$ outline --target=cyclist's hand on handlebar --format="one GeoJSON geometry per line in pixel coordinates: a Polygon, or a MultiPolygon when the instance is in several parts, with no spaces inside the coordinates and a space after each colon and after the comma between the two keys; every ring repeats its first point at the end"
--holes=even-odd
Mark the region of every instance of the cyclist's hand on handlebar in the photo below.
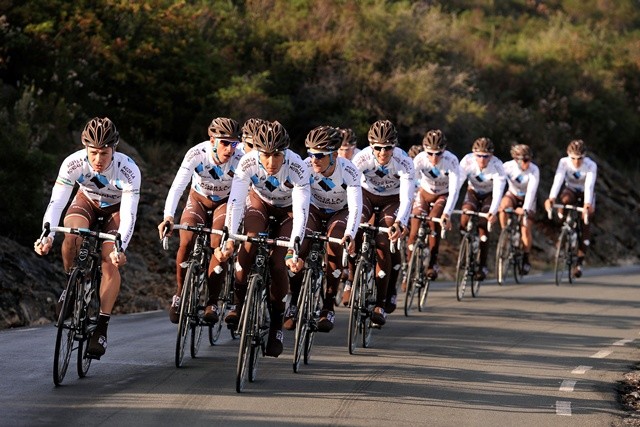
{"type": "Polygon", "coordinates": [[[523,216],[525,212],[525,210],[521,207],[519,207],[515,209],[515,213],[519,216],[523,216]]]}
{"type": "Polygon", "coordinates": [[[53,242],[53,241],[52,237],[48,236],[47,236],[42,239],[39,239],[34,242],[34,250],[37,254],[42,255],[46,255],[50,250],[52,246],[53,242]]]}
{"type": "Polygon", "coordinates": [[[302,270],[304,266],[304,260],[299,257],[297,257],[293,256],[293,250],[289,250],[286,255],[285,258],[285,264],[291,272],[296,273],[302,270]]]}
{"type": "Polygon", "coordinates": [[[225,243],[224,247],[221,247],[215,248],[214,252],[214,256],[221,262],[227,261],[226,260],[230,257],[231,257],[234,251],[234,241],[232,240],[227,240],[225,243]]]}
{"type": "Polygon", "coordinates": [[[551,211],[553,206],[553,204],[555,200],[550,198],[548,199],[546,199],[544,203],[545,209],[547,211],[551,211]]]}
{"type": "Polygon", "coordinates": [[[348,234],[342,238],[342,239],[340,244],[342,248],[348,240],[349,242],[347,249],[348,253],[352,256],[355,255],[355,239],[351,238],[348,234]]]}
{"type": "Polygon", "coordinates": [[[162,239],[167,236],[171,235],[173,229],[174,221],[173,217],[166,217],[158,226],[159,235],[160,239],[162,239]]]}
{"type": "Polygon", "coordinates": [[[451,231],[452,227],[450,218],[448,214],[442,214],[441,218],[442,222],[441,224],[443,228],[447,231],[451,231]]]}
{"type": "Polygon", "coordinates": [[[389,240],[393,242],[397,241],[400,237],[402,235],[403,229],[402,225],[398,222],[396,221],[390,229],[389,232],[389,240]]]}
{"type": "Polygon", "coordinates": [[[120,251],[120,252],[113,251],[109,254],[111,262],[111,263],[118,268],[124,266],[127,262],[127,258],[124,252],[120,251]]]}

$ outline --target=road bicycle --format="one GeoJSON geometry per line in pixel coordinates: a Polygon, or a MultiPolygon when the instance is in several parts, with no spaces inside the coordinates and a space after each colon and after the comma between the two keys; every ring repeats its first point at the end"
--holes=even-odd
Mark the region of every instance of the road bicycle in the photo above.
{"type": "MultiPolygon", "coordinates": [[[[376,301],[375,273],[376,267],[376,247],[375,236],[380,233],[389,233],[390,227],[378,227],[365,222],[358,226],[363,233],[362,244],[356,265],[350,298],[350,306],[348,333],[348,348],[350,354],[354,354],[358,345],[359,336],[363,348],[369,347],[371,342],[372,328],[377,327],[371,320],[371,316],[375,307],[376,301]]],[[[391,253],[396,251],[396,242],[391,242],[390,247],[391,253]]]]}
{"type": "Polygon", "coordinates": [[[524,273],[523,269],[524,263],[524,250],[521,238],[521,227],[527,225],[527,211],[525,210],[524,215],[520,216],[512,208],[508,208],[503,211],[508,216],[506,226],[501,230],[496,251],[496,273],[498,284],[502,285],[511,271],[513,275],[516,283],[521,283],[524,273]]]}
{"type": "MultiPolygon", "coordinates": [[[[326,285],[326,251],[325,242],[340,244],[342,239],[328,237],[318,232],[313,232],[304,236],[311,241],[311,249],[305,260],[305,270],[301,288],[297,303],[298,310],[296,320],[293,366],[293,372],[298,373],[301,359],[305,365],[309,363],[315,334],[317,330],[317,324],[320,318],[326,285]]],[[[343,268],[347,265],[348,247],[348,241],[343,250],[342,264],[343,268]]]]}
{"type": "Polygon", "coordinates": [[[57,332],[54,352],[53,373],[54,384],[58,386],[62,383],[68,368],[73,350],[77,350],[77,375],[81,378],[86,376],[90,367],[92,359],[100,359],[87,353],[88,342],[97,325],[100,309],[99,289],[102,276],[101,266],[102,260],[102,242],[111,241],[115,243],[114,249],[117,253],[121,251],[121,239],[119,233],[114,235],[97,231],[104,225],[104,217],[99,217],[93,230],[88,228],[50,227],[50,223],[45,223],[39,242],[53,232],[57,232],[82,236],[82,242],[69,275],[66,287],[63,292],[62,303],[56,324],[57,332]]]}
{"type": "MultiPolygon", "coordinates": [[[[404,312],[405,316],[409,316],[412,310],[414,302],[417,298],[417,305],[418,311],[422,311],[426,302],[431,281],[426,275],[430,254],[428,238],[433,232],[430,227],[429,222],[431,221],[443,224],[441,218],[433,218],[427,215],[420,214],[418,215],[411,215],[411,218],[420,220],[416,241],[414,242],[411,256],[408,263],[406,278],[406,289],[404,305],[404,312]]],[[[441,235],[443,239],[445,235],[445,230],[442,226],[441,235]]]]}
{"type": "MultiPolygon", "coordinates": [[[[462,232],[463,234],[460,244],[458,258],[456,268],[456,296],[458,301],[462,301],[468,283],[471,283],[472,297],[478,297],[481,284],[481,281],[476,279],[476,274],[479,270],[480,266],[480,238],[478,228],[478,224],[479,218],[488,218],[489,214],[470,210],[453,210],[454,214],[468,215],[469,219],[466,229],[462,232]]],[[[488,225],[488,232],[491,228],[490,222],[488,225]]]]}
{"type": "MultiPolygon", "coordinates": [[[[291,241],[282,239],[274,239],[269,237],[270,225],[267,232],[262,232],[255,236],[229,234],[230,239],[241,242],[248,242],[257,246],[253,265],[249,275],[247,291],[242,309],[237,333],[240,339],[236,372],[236,391],[239,393],[243,391],[247,381],[254,382],[257,377],[259,355],[265,356],[266,343],[270,325],[270,286],[271,282],[269,265],[272,246],[289,247],[291,241]]],[[[294,260],[297,255],[299,243],[297,237],[294,246],[294,260]]],[[[224,235],[220,247],[224,247],[226,239],[224,235]]],[[[274,221],[273,217],[269,218],[269,225],[274,221]]]]}
{"type": "MultiPolygon", "coordinates": [[[[558,217],[563,220],[561,230],[556,243],[556,252],[554,262],[555,284],[559,286],[566,271],[569,284],[574,282],[573,267],[577,265],[578,253],[579,245],[582,239],[582,223],[588,224],[588,217],[584,217],[584,221],[579,218],[584,213],[584,208],[572,205],[554,204],[551,208],[557,210],[558,217]]],[[[552,219],[552,210],[548,210],[549,219],[552,219]]]]}
{"type": "MultiPolygon", "coordinates": [[[[208,329],[209,340],[212,345],[218,340],[222,326],[222,320],[213,325],[203,319],[204,313],[208,299],[208,270],[213,250],[210,246],[210,234],[222,234],[222,231],[209,228],[200,223],[194,226],[183,224],[174,224],[173,229],[191,232],[195,234],[194,244],[187,260],[180,265],[186,270],[185,277],[180,298],[180,307],[175,352],[175,364],[177,368],[182,366],[189,336],[190,334],[190,354],[192,358],[196,357],[201,343],[205,328],[208,329]]],[[[217,302],[220,319],[224,318],[228,307],[233,272],[232,261],[227,261],[227,272],[222,290],[217,302]]],[[[163,247],[168,250],[168,240],[166,235],[163,239],[163,247]]]]}

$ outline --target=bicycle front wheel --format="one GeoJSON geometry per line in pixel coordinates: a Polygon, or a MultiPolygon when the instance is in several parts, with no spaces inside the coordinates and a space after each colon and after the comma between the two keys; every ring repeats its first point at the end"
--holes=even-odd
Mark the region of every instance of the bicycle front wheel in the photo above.
{"type": "Polygon", "coordinates": [[[205,274],[201,274],[198,279],[197,284],[193,291],[192,298],[193,300],[191,306],[193,310],[190,317],[191,319],[191,342],[190,351],[192,359],[196,357],[201,343],[205,326],[208,330],[210,325],[204,323],[203,317],[205,308],[208,301],[208,291],[207,278],[205,274]]]}
{"type": "Polygon", "coordinates": [[[569,276],[571,272],[571,261],[568,234],[566,229],[562,229],[557,241],[554,268],[556,285],[559,286],[563,277],[565,268],[568,269],[569,276]]]}
{"type": "Polygon", "coordinates": [[[353,284],[351,288],[350,305],[348,336],[348,348],[350,354],[354,354],[357,347],[358,340],[358,336],[361,331],[361,319],[362,313],[361,311],[363,302],[361,289],[366,285],[364,282],[365,270],[366,268],[363,261],[359,261],[356,267],[353,284]]]}
{"type": "Polygon", "coordinates": [[[296,321],[294,350],[293,369],[294,373],[298,372],[301,358],[304,352],[305,340],[309,326],[310,314],[310,294],[313,277],[312,271],[309,268],[305,273],[302,286],[297,303],[298,311],[296,321]]]}
{"type": "Polygon", "coordinates": [[[195,267],[195,264],[191,263],[188,267],[182,289],[181,296],[181,303],[179,317],[175,351],[175,364],[178,368],[182,366],[186,345],[187,339],[189,335],[191,322],[190,315],[196,307],[192,307],[194,302],[193,291],[196,286],[197,274],[195,267]]]}
{"type": "Polygon", "coordinates": [[[524,262],[522,246],[520,242],[520,244],[512,249],[513,254],[512,255],[512,260],[513,272],[514,278],[516,283],[522,283],[523,277],[523,262],[524,262]]]}
{"type": "Polygon", "coordinates": [[[363,348],[368,348],[371,343],[373,324],[371,319],[371,315],[375,307],[376,301],[376,295],[377,293],[372,264],[369,264],[371,271],[369,274],[365,275],[365,280],[363,282],[364,286],[362,286],[360,291],[361,297],[364,307],[361,311],[361,317],[360,321],[361,325],[362,343],[363,348]]]}
{"type": "MultiPolygon", "coordinates": [[[[474,253],[469,254],[469,261],[470,271],[473,272],[477,269],[480,264],[480,251],[479,249],[474,253]]],[[[472,286],[471,289],[472,291],[472,295],[474,298],[479,296],[480,287],[482,283],[482,281],[476,279],[475,274],[472,274],[470,278],[472,286]]]]}
{"type": "Polygon", "coordinates": [[[258,291],[262,284],[262,277],[255,274],[251,276],[244,303],[240,320],[241,329],[240,330],[240,343],[238,353],[236,384],[236,390],[239,394],[243,390],[251,370],[251,357],[253,349],[253,343],[259,332],[256,327],[257,321],[258,291]]]}
{"type": "Polygon", "coordinates": [[[496,277],[499,285],[502,285],[507,278],[509,269],[511,252],[511,238],[509,228],[505,226],[502,230],[500,234],[496,251],[496,265],[495,269],[496,273],[496,277]]]}
{"type": "Polygon", "coordinates": [[[74,269],[71,274],[66,287],[65,296],[58,319],[57,325],[57,332],[54,352],[53,373],[54,384],[57,386],[61,384],[65,376],[69,364],[72,351],[77,332],[78,320],[77,314],[75,310],[79,287],[81,286],[83,274],[80,270],[74,269]]]}
{"type": "Polygon", "coordinates": [[[465,291],[467,283],[469,276],[469,253],[468,255],[470,249],[468,240],[464,236],[460,243],[458,258],[456,268],[456,296],[458,301],[462,301],[465,291]]]}
{"type": "MultiPolygon", "coordinates": [[[[229,304],[233,304],[233,299],[230,297],[234,279],[234,274],[232,258],[230,258],[226,263],[226,270],[224,283],[217,301],[218,312],[220,320],[214,325],[209,325],[209,340],[211,345],[215,345],[219,338],[223,327],[223,320],[227,315],[229,304]]],[[[236,338],[235,337],[232,332],[232,338],[236,338]]]]}

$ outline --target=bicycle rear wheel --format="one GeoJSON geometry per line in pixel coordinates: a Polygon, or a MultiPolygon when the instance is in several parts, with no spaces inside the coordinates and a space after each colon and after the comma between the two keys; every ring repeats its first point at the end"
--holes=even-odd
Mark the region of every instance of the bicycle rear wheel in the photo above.
{"type": "MultiPolygon", "coordinates": [[[[78,340],[77,371],[80,378],[86,377],[91,364],[92,358],[87,357],[87,344],[96,327],[100,309],[99,292],[99,288],[101,277],[100,267],[98,267],[91,280],[89,292],[90,292],[88,304],[84,308],[84,313],[82,323],[83,334],[82,339],[78,340]]],[[[87,289],[83,289],[86,297],[87,289]]]]}
{"type": "Polygon", "coordinates": [[[456,268],[456,296],[458,301],[462,301],[465,291],[467,283],[469,276],[469,257],[468,253],[470,249],[468,240],[464,236],[460,243],[459,253],[456,268]]]}
{"type": "Polygon", "coordinates": [[[74,268],[68,281],[65,292],[65,296],[58,319],[57,325],[57,332],[54,352],[53,371],[53,379],[56,386],[61,384],[65,376],[70,360],[77,331],[78,319],[77,314],[75,309],[77,304],[76,299],[78,295],[78,290],[81,285],[82,277],[82,272],[74,268]]]}
{"type": "MultiPolygon", "coordinates": [[[[371,319],[371,315],[376,305],[376,287],[373,272],[372,270],[371,273],[366,275],[366,281],[362,281],[365,286],[361,287],[361,300],[365,306],[361,312],[362,344],[363,348],[367,348],[370,346],[371,342],[373,327],[373,323],[371,319]]],[[[373,271],[373,267],[371,267],[373,271]]]]}
{"type": "Polygon", "coordinates": [[[565,268],[569,269],[568,270],[568,274],[571,275],[571,260],[569,255],[570,253],[568,234],[566,229],[562,229],[557,241],[557,245],[556,250],[554,267],[555,277],[555,282],[558,287],[562,281],[563,276],[565,268]]]}
{"type": "Polygon", "coordinates": [[[511,247],[510,227],[506,227],[501,230],[496,251],[496,266],[495,268],[497,281],[500,286],[507,280],[510,265],[511,247]]]}
{"type": "Polygon", "coordinates": [[[362,304],[366,303],[362,300],[362,289],[365,285],[364,281],[365,271],[365,267],[363,262],[358,262],[355,272],[354,279],[351,290],[349,319],[348,336],[348,348],[350,354],[354,354],[357,347],[358,339],[358,335],[361,331],[362,304]]]}
{"type": "Polygon", "coordinates": [[[309,326],[310,314],[310,297],[313,275],[311,270],[307,269],[305,273],[302,286],[297,303],[298,311],[296,321],[294,350],[293,369],[294,373],[298,372],[301,358],[304,352],[305,342],[306,337],[309,326]]]}
{"type": "Polygon", "coordinates": [[[182,366],[186,345],[187,339],[189,335],[191,321],[190,316],[195,308],[193,305],[193,291],[196,286],[197,276],[196,268],[194,263],[191,263],[187,270],[181,293],[181,301],[176,342],[175,355],[175,364],[178,368],[182,366]]]}
{"type": "Polygon", "coordinates": [[[241,329],[240,330],[240,343],[238,353],[236,384],[236,390],[239,394],[243,390],[252,370],[253,344],[259,333],[257,329],[257,314],[259,302],[259,297],[258,292],[262,284],[262,277],[256,274],[251,276],[244,303],[240,320],[241,329]]]}

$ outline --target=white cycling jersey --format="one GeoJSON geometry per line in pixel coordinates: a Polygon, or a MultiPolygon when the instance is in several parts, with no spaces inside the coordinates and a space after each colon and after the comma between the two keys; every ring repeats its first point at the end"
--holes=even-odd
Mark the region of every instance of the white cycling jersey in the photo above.
{"type": "Polygon", "coordinates": [[[244,214],[247,196],[251,186],[258,197],[268,204],[277,207],[285,208],[292,207],[293,219],[290,248],[294,246],[294,237],[298,236],[302,241],[307,221],[310,198],[310,173],[308,167],[298,154],[287,148],[283,165],[276,175],[269,175],[261,164],[259,158],[260,151],[252,150],[241,158],[234,177],[229,198],[225,224],[232,233],[237,233],[244,214]]]}
{"type": "Polygon", "coordinates": [[[437,157],[438,161],[435,166],[427,154],[424,150],[416,156],[413,161],[419,186],[425,191],[430,194],[439,195],[448,193],[447,201],[443,210],[444,214],[450,215],[458,198],[460,168],[458,159],[454,154],[449,151],[444,151],[441,157],[437,157]]]}
{"type": "Polygon", "coordinates": [[[214,159],[213,147],[211,142],[207,140],[189,149],[185,156],[170,188],[164,207],[164,217],[174,216],[179,201],[187,185],[191,180],[191,188],[201,195],[215,202],[223,199],[229,196],[232,181],[239,161],[244,153],[240,150],[236,150],[229,160],[223,164],[217,164],[214,159]]]}
{"type": "Polygon", "coordinates": [[[345,158],[336,157],[336,166],[333,173],[327,177],[320,173],[315,173],[312,167],[310,158],[304,159],[310,171],[310,184],[311,198],[309,202],[325,213],[333,213],[339,211],[348,207],[348,217],[345,231],[345,235],[355,238],[358,227],[362,209],[362,195],[360,179],[361,173],[352,162],[345,158]]]}
{"type": "Polygon", "coordinates": [[[523,205],[523,209],[530,211],[535,209],[536,194],[539,183],[539,169],[537,165],[531,162],[527,170],[522,170],[516,160],[504,162],[503,167],[505,171],[508,188],[508,191],[519,197],[524,198],[523,205]]]}
{"type": "Polygon", "coordinates": [[[361,181],[362,188],[373,194],[382,196],[399,195],[400,201],[396,220],[404,226],[406,226],[410,216],[413,200],[415,193],[415,185],[414,180],[415,172],[413,162],[406,152],[398,147],[394,147],[393,156],[387,165],[380,165],[376,159],[371,146],[362,149],[353,159],[352,162],[362,173],[361,181]]]}
{"type": "Polygon", "coordinates": [[[597,165],[593,160],[588,157],[584,158],[579,168],[573,166],[571,158],[568,156],[559,160],[553,183],[550,191],[549,198],[555,199],[558,195],[561,187],[564,181],[565,186],[579,192],[584,192],[584,203],[594,205],[595,183],[597,175],[597,165]]]}
{"type": "Polygon", "coordinates": [[[468,182],[468,188],[476,192],[480,196],[484,196],[492,192],[492,202],[489,211],[492,215],[497,213],[505,185],[505,173],[502,162],[495,156],[491,157],[486,168],[481,170],[475,157],[475,153],[469,153],[460,161],[460,177],[459,184],[460,188],[464,184],[465,180],[468,182]]]}
{"type": "MultiPolygon", "coordinates": [[[[91,167],[85,148],[68,156],[63,162],[53,188],[51,198],[43,219],[43,225],[47,222],[53,226],[57,226],[60,222],[62,213],[72,194],[74,186],[77,183],[81,192],[102,209],[120,203],[120,223],[118,231],[122,240],[122,249],[125,250],[132,236],[135,224],[140,193],[141,175],[140,170],[133,160],[124,154],[114,151],[113,159],[109,167],[103,173],[98,173],[91,167]]],[[[54,233],[49,235],[53,237],[54,233]]]]}

